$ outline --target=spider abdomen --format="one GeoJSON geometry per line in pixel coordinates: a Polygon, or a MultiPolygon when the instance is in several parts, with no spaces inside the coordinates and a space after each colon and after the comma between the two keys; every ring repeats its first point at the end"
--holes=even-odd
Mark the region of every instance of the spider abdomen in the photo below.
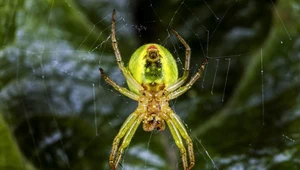
{"type": "MultiPolygon", "coordinates": [[[[128,67],[130,71],[134,78],[139,83],[143,86],[145,90],[152,92],[157,92],[162,90],[175,82],[178,78],[178,71],[176,63],[171,53],[166,49],[162,46],[157,44],[146,44],[137,49],[134,53],[130,59],[128,67]]],[[[140,93],[128,82],[127,81],[130,90],[136,93],[140,93]]]]}

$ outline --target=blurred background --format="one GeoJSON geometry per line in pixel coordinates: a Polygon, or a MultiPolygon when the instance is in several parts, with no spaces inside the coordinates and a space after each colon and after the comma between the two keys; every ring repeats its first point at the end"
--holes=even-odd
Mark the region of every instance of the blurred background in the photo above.
{"type": "MultiPolygon", "coordinates": [[[[0,5],[0,170],[96,170],[109,169],[108,160],[113,139],[126,118],[136,107],[138,103],[121,95],[103,81],[98,70],[101,66],[118,85],[126,86],[126,82],[117,65],[110,39],[112,10],[116,9],[116,34],[123,60],[127,62],[134,51],[140,46],[147,43],[157,43],[163,45],[173,54],[182,73],[185,49],[168,28],[174,28],[185,39],[192,49],[191,74],[195,73],[206,55],[209,60],[203,77],[185,94],[170,102],[170,105],[186,125],[194,144],[196,164],[193,169],[221,169],[240,170],[244,169],[263,170],[296,170],[300,169],[300,22],[300,0],[226,0],[174,0],[166,1],[152,0],[146,1],[130,0],[126,1],[92,0],[1,0],[0,5]]],[[[168,129],[163,132],[146,132],[139,127],[123,157],[119,169],[130,170],[183,170],[179,152],[168,129]]]]}

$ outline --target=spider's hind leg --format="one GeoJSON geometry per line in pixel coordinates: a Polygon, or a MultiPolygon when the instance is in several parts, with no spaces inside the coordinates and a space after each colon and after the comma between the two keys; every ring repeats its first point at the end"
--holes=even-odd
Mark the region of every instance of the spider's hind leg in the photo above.
{"type": "Polygon", "coordinates": [[[144,90],[142,86],[135,80],[129,70],[124,66],[124,62],[122,60],[121,54],[119,50],[117,41],[116,37],[115,24],[115,18],[116,12],[117,11],[113,10],[112,16],[111,37],[112,45],[116,58],[118,66],[122,72],[128,82],[131,82],[129,83],[133,85],[132,86],[139,91],[144,90]]]}
{"type": "Polygon", "coordinates": [[[171,29],[174,34],[176,35],[180,42],[184,45],[185,49],[185,63],[183,75],[174,83],[167,88],[165,89],[170,92],[171,92],[175,90],[181,86],[185,83],[189,75],[190,66],[191,50],[189,46],[184,39],[180,36],[178,32],[177,32],[173,29],[171,29]]]}
{"type": "Polygon", "coordinates": [[[171,100],[176,98],[184,93],[191,88],[194,83],[201,77],[206,65],[208,61],[208,60],[206,57],[205,59],[194,76],[192,76],[189,82],[185,85],[170,93],[168,95],[169,100],[171,100]]]}
{"type": "Polygon", "coordinates": [[[138,95],[133,92],[128,90],[127,88],[121,87],[114,82],[114,81],[109,78],[102,68],[99,68],[99,70],[105,81],[109,84],[116,90],[122,94],[132,99],[137,101],[139,99],[139,95],[138,95]]]}

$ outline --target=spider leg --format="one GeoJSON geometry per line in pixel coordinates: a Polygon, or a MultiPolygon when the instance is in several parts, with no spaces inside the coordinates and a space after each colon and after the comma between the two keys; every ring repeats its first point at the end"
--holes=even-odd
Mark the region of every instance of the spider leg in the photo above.
{"type": "Polygon", "coordinates": [[[171,100],[175,98],[176,98],[184,93],[191,88],[194,83],[201,77],[204,69],[207,63],[207,58],[205,58],[205,59],[194,76],[193,76],[187,84],[168,94],[168,95],[169,100],[171,100]]]}
{"type": "Polygon", "coordinates": [[[189,159],[190,164],[188,168],[189,169],[190,169],[195,165],[195,161],[193,148],[193,144],[191,139],[188,134],[184,125],[178,116],[172,111],[170,114],[170,118],[175,127],[179,132],[183,138],[184,139],[185,139],[187,147],[188,147],[189,159]]]}
{"type": "Polygon", "coordinates": [[[183,164],[184,170],[187,170],[188,166],[187,156],[185,147],[182,141],[182,139],[180,135],[180,131],[179,133],[176,127],[176,126],[173,121],[170,118],[166,120],[167,123],[174,140],[176,144],[180,151],[183,164]]]}
{"type": "Polygon", "coordinates": [[[124,62],[122,60],[121,55],[119,50],[118,45],[116,38],[115,27],[115,18],[116,12],[117,11],[113,10],[112,17],[112,22],[111,33],[112,31],[111,38],[112,44],[114,51],[116,57],[117,63],[119,67],[126,79],[128,81],[133,85],[135,89],[139,89],[137,90],[139,91],[143,90],[143,88],[133,77],[129,70],[124,66],[124,62]]]}
{"type": "Polygon", "coordinates": [[[175,90],[181,86],[185,83],[188,77],[190,68],[190,64],[191,50],[189,46],[183,38],[173,29],[172,28],[172,32],[177,36],[180,41],[185,47],[186,51],[185,52],[185,64],[184,71],[182,77],[181,77],[173,84],[167,87],[166,90],[170,92],[175,90]]]}
{"type": "MultiPolygon", "coordinates": [[[[125,138],[124,137],[123,142],[124,144],[124,139],[127,138],[126,136],[128,136],[128,132],[129,133],[133,131],[131,130],[137,123],[136,119],[137,119],[138,116],[136,112],[131,113],[129,116],[125,121],[121,127],[117,135],[114,139],[110,156],[109,161],[109,162],[111,169],[115,170],[118,164],[119,160],[117,162],[115,161],[116,153],[117,152],[120,141],[124,136],[125,135],[125,138]]],[[[120,157],[118,152],[118,156],[116,157],[120,157]]]]}
{"type": "Polygon", "coordinates": [[[135,133],[142,120],[142,118],[140,115],[137,119],[137,121],[136,119],[128,130],[126,134],[123,139],[123,141],[118,150],[118,154],[115,160],[116,160],[115,163],[115,167],[116,169],[120,161],[123,154],[124,149],[128,146],[131,141],[131,140],[135,133]]]}
{"type": "Polygon", "coordinates": [[[115,89],[122,94],[134,100],[138,100],[139,99],[139,95],[138,95],[131,91],[126,88],[122,87],[121,87],[114,82],[114,81],[109,78],[102,68],[99,68],[101,74],[106,82],[109,84],[115,89]]]}

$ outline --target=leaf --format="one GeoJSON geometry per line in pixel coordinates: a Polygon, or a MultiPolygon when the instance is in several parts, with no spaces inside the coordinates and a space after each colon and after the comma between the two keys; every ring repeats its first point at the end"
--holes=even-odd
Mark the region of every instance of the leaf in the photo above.
{"type": "Polygon", "coordinates": [[[31,164],[23,157],[19,149],[17,143],[16,145],[15,140],[11,133],[11,132],[7,124],[3,119],[2,114],[0,114],[0,137],[1,141],[0,146],[0,167],[1,169],[10,170],[33,170],[36,168],[33,168],[31,164]]]}
{"type": "MultiPolygon", "coordinates": [[[[81,170],[108,169],[108,160],[113,139],[126,118],[136,107],[136,102],[118,94],[102,80],[98,68],[102,67],[112,79],[122,86],[126,86],[125,80],[117,67],[110,39],[111,30],[111,13],[114,8],[117,12],[116,21],[117,38],[121,54],[126,65],[132,53],[141,45],[151,42],[163,45],[173,54],[182,73],[182,64],[184,60],[184,48],[167,28],[172,27],[188,42],[192,49],[191,75],[194,73],[207,54],[209,61],[205,77],[199,81],[184,95],[172,101],[170,105],[186,124],[194,143],[196,162],[195,169],[232,169],[236,168],[251,169],[299,169],[299,125],[299,80],[300,70],[299,61],[300,41],[299,4],[298,0],[278,1],[243,1],[157,1],[117,2],[66,0],[16,0],[0,2],[1,15],[0,32],[0,113],[0,168],[41,169],[76,169],[81,170]]],[[[182,169],[180,153],[168,131],[147,133],[138,129],[121,162],[124,169],[182,169]]]]}

